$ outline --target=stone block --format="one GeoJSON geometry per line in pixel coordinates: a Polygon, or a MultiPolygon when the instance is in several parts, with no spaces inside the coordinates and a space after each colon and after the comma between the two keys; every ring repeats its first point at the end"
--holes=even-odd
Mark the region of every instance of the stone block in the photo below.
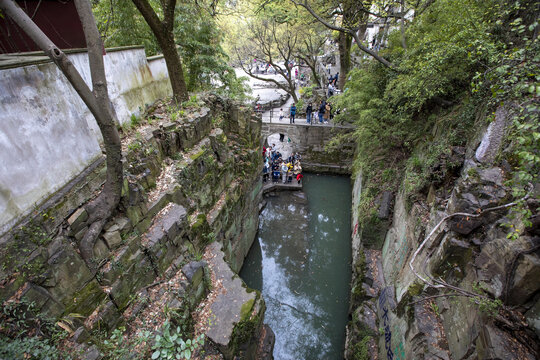
{"type": "Polygon", "coordinates": [[[221,281],[226,291],[219,294],[210,306],[215,319],[206,331],[206,335],[216,344],[226,359],[233,359],[237,354],[242,358],[251,358],[240,355],[240,348],[249,349],[253,343],[257,342],[256,336],[259,332],[262,323],[265,306],[260,294],[254,291],[248,292],[241,279],[235,274],[224,260],[224,256],[219,243],[215,242],[208,246],[209,251],[214,255],[210,260],[212,270],[217,279],[221,281]]]}
{"type": "Polygon", "coordinates": [[[48,289],[52,296],[65,306],[67,304],[75,292],[79,290],[93,278],[93,276],[80,256],[69,246],[64,243],[58,252],[48,259],[48,263],[55,286],[48,289]]]}
{"type": "Polygon", "coordinates": [[[109,331],[114,330],[122,320],[121,314],[115,305],[112,301],[108,301],[101,305],[97,314],[97,315],[89,326],[92,329],[103,329],[109,331]]]}
{"type": "Polygon", "coordinates": [[[535,355],[531,354],[527,348],[519,342],[514,339],[512,335],[490,324],[486,324],[485,326],[481,327],[480,332],[476,342],[476,348],[479,359],[521,359],[532,360],[537,359],[535,355]]]}
{"type": "Polygon", "coordinates": [[[84,226],[85,222],[88,218],[88,214],[84,208],[79,208],[67,219],[68,223],[71,228],[73,233],[77,232],[84,226]]]}
{"type": "Polygon", "coordinates": [[[153,282],[156,276],[152,265],[147,256],[142,255],[142,251],[138,250],[131,258],[136,259],[140,261],[133,263],[125,273],[125,275],[119,278],[112,286],[110,295],[116,305],[120,311],[124,310],[128,304],[132,295],[136,293],[141,288],[153,282]]]}
{"type": "Polygon", "coordinates": [[[493,163],[499,151],[504,136],[509,113],[507,107],[501,106],[495,111],[495,121],[491,122],[484,134],[482,140],[475,153],[476,159],[481,162],[487,164],[493,163]]]}
{"type": "Polygon", "coordinates": [[[64,310],[64,306],[61,304],[44,288],[35,284],[27,283],[27,286],[25,286],[22,293],[21,298],[25,300],[29,303],[33,303],[36,309],[41,313],[47,316],[53,317],[57,317],[62,314],[64,310]]]}
{"type": "Polygon", "coordinates": [[[110,256],[110,251],[105,242],[100,238],[98,239],[97,239],[93,249],[94,257],[98,260],[104,259],[110,256]]]}
{"type": "Polygon", "coordinates": [[[92,345],[85,351],[81,358],[81,360],[99,360],[103,359],[103,356],[99,350],[96,346],[97,345],[92,345]]]}
{"type": "Polygon", "coordinates": [[[126,213],[129,219],[133,225],[135,225],[139,223],[143,217],[143,215],[139,206],[131,206],[126,209],[126,213]]]}
{"type": "Polygon", "coordinates": [[[157,267],[157,271],[161,274],[163,274],[169,266],[173,263],[174,259],[179,255],[180,249],[171,243],[166,243],[164,244],[160,244],[154,251],[151,255],[154,263],[157,267]]]}
{"type": "Polygon", "coordinates": [[[391,191],[384,191],[382,195],[380,206],[377,215],[379,219],[388,219],[390,214],[392,201],[393,199],[393,195],[391,191]]]}
{"type": "Polygon", "coordinates": [[[166,193],[164,193],[155,201],[151,204],[146,215],[148,217],[153,217],[167,205],[170,201],[170,195],[166,193]]]}
{"type": "Polygon", "coordinates": [[[49,244],[47,248],[48,254],[48,258],[49,258],[56,254],[56,253],[62,249],[63,243],[67,240],[63,237],[57,237],[49,244]]]}
{"type": "MultiPolygon", "coordinates": [[[[121,235],[119,230],[113,230],[112,232],[110,228],[108,231],[103,234],[103,237],[107,245],[110,249],[114,249],[121,245],[122,241],[121,235]]],[[[115,224],[112,228],[118,228],[115,224]]]]}
{"type": "Polygon", "coordinates": [[[76,233],[75,232],[74,236],[77,241],[80,241],[84,236],[88,229],[88,227],[86,226],[84,227],[76,233]]]}
{"type": "Polygon", "coordinates": [[[269,325],[263,324],[261,331],[260,340],[258,343],[259,344],[255,358],[259,360],[272,360],[274,359],[273,355],[273,351],[275,342],[275,335],[269,325]]]}
{"type": "Polygon", "coordinates": [[[70,340],[75,343],[80,344],[87,342],[90,338],[90,335],[86,328],[82,326],[78,328],[70,335],[70,340]]]}
{"type": "Polygon", "coordinates": [[[90,282],[80,290],[74,294],[71,298],[66,304],[66,314],[72,313],[76,313],[86,317],[90,315],[100,304],[107,296],[103,291],[99,285],[96,280],[93,280],[90,282]]]}
{"type": "Polygon", "coordinates": [[[202,282],[204,274],[204,268],[206,265],[206,263],[202,261],[194,262],[194,261],[187,264],[182,268],[182,272],[186,277],[190,283],[194,288],[198,287],[201,282],[202,282]]]}
{"type": "Polygon", "coordinates": [[[539,256],[533,253],[534,254],[528,254],[522,255],[519,261],[514,274],[514,280],[507,290],[508,296],[508,301],[510,305],[520,305],[528,302],[530,298],[540,290],[540,260],[539,256]]]}
{"type": "Polygon", "coordinates": [[[158,222],[157,224],[153,224],[147,232],[143,236],[143,244],[144,248],[151,252],[156,252],[159,245],[166,241],[166,235],[162,227],[162,224],[158,222]]]}
{"type": "Polygon", "coordinates": [[[139,233],[145,233],[148,229],[150,226],[152,222],[152,218],[147,218],[149,217],[142,219],[135,227],[139,233]]]}
{"type": "Polygon", "coordinates": [[[163,229],[167,236],[170,240],[174,239],[179,233],[181,225],[185,223],[187,219],[187,213],[186,209],[182,206],[177,204],[172,204],[172,205],[168,212],[164,216],[161,220],[162,225],[163,229]]]}
{"type": "Polygon", "coordinates": [[[525,314],[525,315],[527,322],[531,328],[535,331],[536,335],[540,338],[540,300],[537,300],[533,306],[533,307],[528,310],[525,314]]]}
{"type": "Polygon", "coordinates": [[[127,233],[132,230],[132,225],[130,219],[126,217],[120,217],[116,219],[115,222],[121,234],[123,233],[127,233]]]}

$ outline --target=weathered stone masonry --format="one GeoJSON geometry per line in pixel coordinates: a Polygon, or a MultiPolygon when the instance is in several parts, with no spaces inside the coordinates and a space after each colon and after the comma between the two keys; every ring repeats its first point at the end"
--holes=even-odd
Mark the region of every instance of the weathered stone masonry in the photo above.
{"type": "MultiPolygon", "coordinates": [[[[235,272],[239,270],[255,236],[258,220],[258,207],[261,199],[260,122],[249,109],[211,95],[207,100],[208,107],[202,107],[194,117],[185,117],[169,123],[157,122],[144,130],[143,134],[125,155],[125,179],[119,213],[109,222],[94,248],[94,263],[99,269],[95,275],[78,254],[77,243],[84,235],[86,214],[81,207],[104,182],[104,166],[102,161],[97,162],[59,194],[20,228],[2,237],[1,301],[16,297],[35,303],[38,311],[57,318],[76,313],[84,317],[75,321],[83,331],[99,328],[112,329],[124,320],[122,314],[132,301],[132,294],[164,277],[169,277],[182,268],[193,250],[215,240],[220,242],[227,261],[235,272]]],[[[257,296],[257,303],[249,302],[252,307],[260,310],[255,315],[259,327],[263,320],[264,302],[257,296]]],[[[200,284],[186,284],[186,290],[201,296],[200,284]]]]}

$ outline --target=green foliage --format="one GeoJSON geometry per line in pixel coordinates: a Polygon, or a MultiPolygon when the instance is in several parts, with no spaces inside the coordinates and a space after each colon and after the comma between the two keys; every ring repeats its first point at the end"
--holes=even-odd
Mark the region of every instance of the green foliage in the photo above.
{"type": "Polygon", "coordinates": [[[180,326],[172,329],[168,320],[163,326],[161,330],[162,334],[155,337],[155,342],[152,348],[154,350],[150,359],[190,359],[198,349],[204,345],[204,335],[200,335],[193,339],[183,340],[180,326]]]}
{"type": "Polygon", "coordinates": [[[492,299],[487,296],[486,291],[485,285],[482,283],[477,283],[472,286],[474,291],[480,295],[478,295],[470,298],[471,303],[477,305],[480,311],[485,314],[491,317],[494,317],[498,315],[499,311],[503,304],[500,299],[492,299]]]}
{"type": "Polygon", "coordinates": [[[127,146],[129,150],[134,151],[138,151],[142,149],[143,145],[140,141],[136,140],[135,140],[129,144],[127,146]]]}
{"type": "Polygon", "coordinates": [[[440,310],[438,305],[435,301],[431,301],[430,303],[430,307],[432,311],[433,311],[436,316],[440,316],[440,310]]]}
{"type": "MultiPolygon", "coordinates": [[[[371,359],[369,348],[368,346],[369,342],[373,337],[371,336],[365,336],[361,341],[356,343],[353,345],[352,354],[354,360],[367,360],[371,359]]],[[[384,335],[384,330],[383,333],[384,335]]]]}
{"type": "Polygon", "coordinates": [[[197,100],[197,95],[192,95],[189,100],[182,103],[182,107],[185,108],[189,107],[196,108],[200,105],[199,104],[197,100]]]}
{"type": "Polygon", "coordinates": [[[20,301],[7,301],[2,304],[2,310],[0,313],[0,322],[2,325],[0,329],[0,358],[5,359],[65,359],[66,357],[61,354],[56,347],[56,343],[65,337],[66,333],[61,328],[56,326],[54,320],[47,317],[39,312],[34,302],[29,302],[24,299],[20,301]]]}
{"type": "Polygon", "coordinates": [[[33,359],[40,360],[48,360],[65,359],[66,357],[62,356],[59,350],[52,344],[50,340],[35,336],[23,338],[12,339],[0,336],[0,358],[4,359],[21,360],[33,359]]]}
{"type": "Polygon", "coordinates": [[[132,114],[130,118],[131,127],[136,127],[140,124],[141,118],[134,114],[132,114]]]}
{"type": "MultiPolygon", "coordinates": [[[[43,271],[46,263],[45,248],[52,240],[45,227],[32,219],[28,224],[22,226],[14,231],[13,239],[8,241],[0,251],[0,270],[10,274],[16,274],[21,275],[21,280],[35,280],[43,275],[43,271]],[[30,253],[35,253],[37,256],[30,257],[30,253]]],[[[42,214],[42,218],[46,221],[53,218],[48,215],[42,214]]]]}
{"type": "MultiPolygon", "coordinates": [[[[540,138],[540,126],[538,120],[539,107],[537,99],[540,93],[540,43],[536,34],[539,27],[537,19],[532,15],[531,9],[540,10],[540,2],[536,1],[513,2],[500,10],[500,16],[495,22],[496,35],[499,40],[498,46],[486,47],[481,49],[485,58],[489,60],[489,66],[486,71],[476,73],[473,83],[473,92],[486,96],[492,108],[505,106],[510,113],[511,121],[506,158],[513,171],[506,184],[510,187],[514,198],[523,198],[530,190],[530,184],[538,183],[540,170],[540,149],[538,145],[540,138]]],[[[532,211],[528,208],[523,200],[519,200],[511,215],[520,217],[521,223],[526,227],[531,226],[532,211]]],[[[514,240],[520,236],[522,230],[511,224],[503,224],[510,229],[507,238],[514,240]]]]}
{"type": "MultiPolygon", "coordinates": [[[[147,330],[141,330],[129,337],[125,332],[126,331],[125,327],[119,327],[111,332],[110,336],[101,342],[101,349],[106,356],[106,358],[118,360],[126,360],[147,359],[146,355],[150,349],[150,345],[149,344],[152,339],[152,333],[147,330]]],[[[105,334],[98,334],[97,338],[103,338],[105,334]]]]}
{"type": "Polygon", "coordinates": [[[301,87],[299,90],[300,95],[304,98],[308,99],[312,97],[313,95],[313,89],[314,89],[316,85],[310,85],[312,86],[301,87]]]}
{"type": "MultiPolygon", "coordinates": [[[[184,69],[188,91],[203,90],[213,90],[233,98],[244,99],[249,90],[243,78],[238,79],[234,71],[227,63],[228,57],[221,47],[222,38],[221,33],[216,24],[215,17],[211,15],[212,9],[206,9],[202,3],[176,3],[174,31],[175,41],[178,46],[184,69]]],[[[156,39],[146,22],[131,1],[111,0],[95,0],[93,4],[93,10],[98,26],[106,47],[110,47],[134,45],[144,45],[147,55],[155,55],[161,51],[156,39]]],[[[162,16],[161,2],[156,0],[148,0],[158,16],[162,16]]]]}
{"type": "MultiPolygon", "coordinates": [[[[360,203],[360,226],[373,218],[376,196],[383,190],[395,190],[400,180],[390,174],[405,174],[405,191],[410,204],[419,194],[424,197],[430,184],[438,185],[450,179],[452,172],[434,171],[439,167],[452,169],[461,164],[453,164],[450,155],[453,146],[464,146],[477,120],[504,104],[509,104],[515,114],[507,147],[512,149],[512,155],[507,159],[514,169],[511,184],[515,198],[526,193],[528,183],[538,181],[540,153],[537,146],[540,135],[538,124],[538,107],[534,99],[540,91],[539,51],[538,38],[532,39],[539,26],[530,9],[540,10],[540,3],[534,0],[517,2],[500,0],[476,1],[441,0],[433,3],[423,12],[412,20],[406,30],[407,49],[403,48],[399,29],[390,34],[388,48],[381,53],[394,64],[395,69],[388,69],[375,62],[364,62],[361,67],[350,72],[344,93],[337,97],[336,107],[342,109],[336,120],[343,123],[353,123],[356,127],[355,134],[358,147],[353,169],[363,174],[363,197],[360,203]]],[[[522,206],[522,218],[526,219],[531,214],[522,206]]]]}
{"type": "Polygon", "coordinates": [[[247,88],[243,79],[237,79],[234,71],[227,63],[228,57],[221,47],[222,37],[221,33],[217,26],[215,19],[210,13],[198,6],[190,3],[179,3],[177,7],[174,32],[177,44],[186,69],[186,81],[189,91],[211,89],[219,93],[226,94],[230,97],[244,99],[247,88]]]}
{"type": "Polygon", "coordinates": [[[304,101],[305,100],[301,99],[296,103],[297,112],[303,111],[304,109],[305,103],[304,105],[304,101]]]}
{"type": "MultiPolygon", "coordinates": [[[[93,12],[100,32],[106,47],[112,47],[136,45],[143,45],[148,56],[154,55],[160,52],[158,43],[146,22],[140,13],[131,1],[121,0],[93,0],[93,12]]],[[[160,9],[160,2],[155,0],[149,0],[150,4],[156,9],[160,9]]]]}

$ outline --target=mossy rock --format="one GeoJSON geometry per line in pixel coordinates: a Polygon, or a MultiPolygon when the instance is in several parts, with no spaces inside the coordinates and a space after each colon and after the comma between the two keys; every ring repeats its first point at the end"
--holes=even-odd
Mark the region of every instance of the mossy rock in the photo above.
{"type": "Polygon", "coordinates": [[[65,314],[70,314],[75,313],[86,317],[90,315],[97,308],[100,303],[105,300],[107,296],[96,281],[94,279],[79,291],[74,294],[71,300],[66,305],[66,309],[65,314]]]}

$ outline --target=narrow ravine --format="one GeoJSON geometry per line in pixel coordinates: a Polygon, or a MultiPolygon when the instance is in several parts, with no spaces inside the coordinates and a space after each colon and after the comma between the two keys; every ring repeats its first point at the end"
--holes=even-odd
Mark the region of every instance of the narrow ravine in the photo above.
{"type": "Polygon", "coordinates": [[[350,179],[346,177],[306,174],[303,192],[283,192],[267,198],[267,205],[261,213],[258,236],[247,257],[240,275],[248,286],[262,291],[267,306],[265,322],[271,326],[276,336],[274,355],[275,360],[300,359],[342,359],[347,318],[350,276],[350,214],[351,194],[350,179]]]}

